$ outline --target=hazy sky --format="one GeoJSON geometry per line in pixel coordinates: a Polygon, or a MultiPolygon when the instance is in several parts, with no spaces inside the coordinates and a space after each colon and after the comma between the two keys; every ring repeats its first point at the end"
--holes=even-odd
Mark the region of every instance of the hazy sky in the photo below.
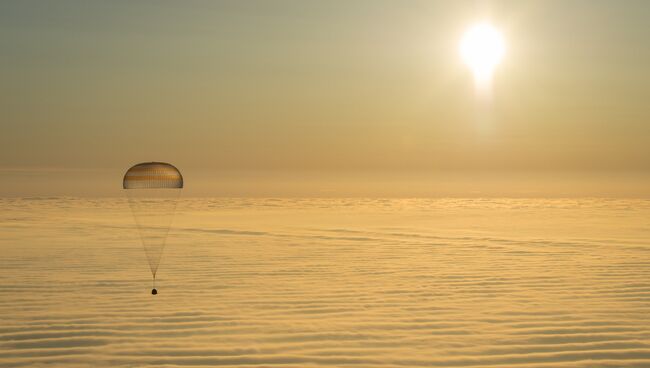
{"type": "Polygon", "coordinates": [[[408,173],[412,175],[437,175],[441,173],[530,172],[598,173],[623,171],[644,174],[650,171],[650,70],[650,26],[650,2],[646,1],[510,1],[139,1],[56,1],[17,1],[0,3],[0,168],[6,184],[0,194],[24,193],[25,183],[39,177],[35,191],[65,193],[66,181],[99,172],[118,177],[133,163],[152,160],[169,161],[186,170],[206,177],[235,172],[282,173],[322,172],[333,176],[363,172],[408,173]],[[468,26],[486,19],[502,30],[508,47],[504,61],[496,70],[491,101],[476,98],[470,71],[460,61],[457,44],[468,26]]]}

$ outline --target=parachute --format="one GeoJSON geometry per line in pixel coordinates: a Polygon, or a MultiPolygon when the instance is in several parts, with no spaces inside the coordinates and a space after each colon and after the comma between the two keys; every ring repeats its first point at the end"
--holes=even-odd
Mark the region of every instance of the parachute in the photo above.
{"type": "Polygon", "coordinates": [[[166,241],[183,185],[183,178],[179,170],[171,164],[159,162],[150,162],[137,164],[128,169],[123,179],[123,187],[127,195],[134,219],[139,231],[143,247],[149,264],[153,279],[152,295],[156,295],[157,291],[155,287],[156,274],[161,260],[166,241]]]}

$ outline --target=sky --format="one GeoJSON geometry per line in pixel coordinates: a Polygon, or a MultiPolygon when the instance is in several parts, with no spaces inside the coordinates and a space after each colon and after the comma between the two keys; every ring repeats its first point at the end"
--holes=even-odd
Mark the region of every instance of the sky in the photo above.
{"type": "Polygon", "coordinates": [[[190,194],[236,196],[366,196],[565,195],[649,196],[650,147],[646,142],[650,132],[650,90],[649,3],[645,1],[598,1],[114,1],[0,2],[0,175],[2,196],[67,195],[119,195],[121,177],[129,166],[144,161],[172,162],[184,172],[190,194]],[[480,21],[488,21],[503,33],[507,53],[494,74],[491,97],[477,96],[470,71],[460,60],[458,49],[464,30],[480,21]]]}

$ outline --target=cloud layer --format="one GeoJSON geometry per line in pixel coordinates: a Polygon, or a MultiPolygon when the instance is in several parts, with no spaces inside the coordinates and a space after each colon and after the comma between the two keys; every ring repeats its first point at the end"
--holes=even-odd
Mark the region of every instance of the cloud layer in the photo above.
{"type": "Polygon", "coordinates": [[[238,200],[185,199],[178,213],[158,274],[160,295],[150,296],[150,272],[126,201],[122,199],[0,199],[0,365],[4,367],[61,366],[224,366],[239,367],[270,366],[441,367],[646,367],[650,365],[650,249],[648,245],[650,200],[343,200],[238,200]]]}

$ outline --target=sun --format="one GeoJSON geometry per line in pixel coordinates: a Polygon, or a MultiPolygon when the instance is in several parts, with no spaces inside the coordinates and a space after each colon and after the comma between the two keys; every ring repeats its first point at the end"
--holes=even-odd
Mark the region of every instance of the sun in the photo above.
{"type": "Polygon", "coordinates": [[[495,28],[487,23],[481,23],[473,26],[467,30],[462,39],[460,45],[460,53],[463,61],[473,72],[477,87],[485,87],[489,85],[495,68],[502,60],[505,53],[505,43],[502,34],[495,28]]]}

